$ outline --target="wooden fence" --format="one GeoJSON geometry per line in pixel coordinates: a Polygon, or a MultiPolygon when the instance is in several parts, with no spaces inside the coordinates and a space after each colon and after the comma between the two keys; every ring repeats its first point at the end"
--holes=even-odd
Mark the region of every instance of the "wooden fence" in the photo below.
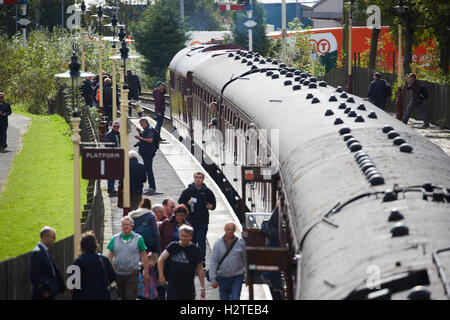
{"type": "MultiPolygon", "coordinates": [[[[423,104],[428,114],[430,122],[435,125],[439,125],[443,128],[450,128],[450,87],[424,81],[419,79],[422,84],[429,90],[429,98],[423,102],[423,104]]],[[[373,79],[374,70],[358,67],[353,67],[352,72],[352,78],[353,94],[362,97],[366,97],[369,85],[373,79]]],[[[324,80],[330,85],[335,87],[340,85],[346,90],[347,76],[347,69],[334,69],[325,75],[324,80]]],[[[392,86],[396,78],[396,74],[386,73],[381,73],[381,77],[389,82],[392,86]]],[[[409,89],[403,96],[403,112],[405,112],[411,97],[411,92],[409,89]]],[[[395,100],[389,99],[386,106],[386,111],[395,113],[396,109],[395,100]]],[[[412,117],[416,119],[421,119],[420,115],[417,110],[413,110],[412,117]]]]}
{"type": "MultiPolygon", "coordinates": [[[[14,258],[0,262],[0,300],[18,300],[30,299],[31,295],[30,268],[31,251],[14,258]]],[[[82,231],[93,230],[96,235],[100,248],[102,248],[103,236],[104,209],[102,193],[100,185],[100,180],[93,180],[89,182],[86,192],[88,201],[82,213],[82,231]]],[[[73,235],[55,242],[50,251],[52,258],[60,271],[65,282],[68,275],[66,273],[67,267],[74,263],[74,240],[73,235]]],[[[93,122],[89,114],[82,114],[83,123],[82,131],[83,136],[92,141],[98,141],[98,134],[91,127],[93,122]]],[[[68,289],[63,295],[59,296],[58,299],[70,299],[70,293],[68,289]]],[[[39,232],[36,235],[36,244],[39,240],[39,232]]]]}

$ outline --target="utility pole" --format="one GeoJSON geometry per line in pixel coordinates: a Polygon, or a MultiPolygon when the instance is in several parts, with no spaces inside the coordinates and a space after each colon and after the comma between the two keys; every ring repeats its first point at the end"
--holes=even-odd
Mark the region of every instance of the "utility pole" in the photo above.
{"type": "Polygon", "coordinates": [[[286,0],[282,0],[282,62],[285,63],[286,63],[286,0]]]}
{"type": "Polygon", "coordinates": [[[184,0],[180,0],[180,17],[183,22],[184,20],[184,0]]]}

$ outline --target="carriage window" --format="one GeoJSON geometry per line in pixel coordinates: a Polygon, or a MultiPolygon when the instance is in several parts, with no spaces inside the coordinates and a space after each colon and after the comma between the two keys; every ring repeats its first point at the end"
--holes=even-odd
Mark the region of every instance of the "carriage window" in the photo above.
{"type": "Polygon", "coordinates": [[[175,89],[175,74],[172,70],[170,73],[170,87],[173,89],[175,89]]]}

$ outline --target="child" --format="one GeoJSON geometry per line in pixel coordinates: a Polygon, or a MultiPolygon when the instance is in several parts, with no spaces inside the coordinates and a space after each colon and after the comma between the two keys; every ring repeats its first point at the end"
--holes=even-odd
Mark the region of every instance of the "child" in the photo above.
{"type": "Polygon", "coordinates": [[[138,299],[147,300],[154,300],[158,298],[158,293],[157,289],[158,279],[156,275],[156,266],[158,259],[158,254],[156,253],[149,252],[147,256],[148,261],[149,265],[149,281],[144,282],[143,277],[143,270],[141,270],[138,286],[138,299]]]}

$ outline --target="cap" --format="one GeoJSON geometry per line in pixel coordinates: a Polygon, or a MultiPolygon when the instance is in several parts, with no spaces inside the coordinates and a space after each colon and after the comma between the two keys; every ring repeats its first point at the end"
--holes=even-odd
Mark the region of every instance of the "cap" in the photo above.
{"type": "Polygon", "coordinates": [[[156,82],[156,87],[159,87],[161,85],[165,85],[165,83],[161,81],[157,81],[159,82],[156,82]]]}

